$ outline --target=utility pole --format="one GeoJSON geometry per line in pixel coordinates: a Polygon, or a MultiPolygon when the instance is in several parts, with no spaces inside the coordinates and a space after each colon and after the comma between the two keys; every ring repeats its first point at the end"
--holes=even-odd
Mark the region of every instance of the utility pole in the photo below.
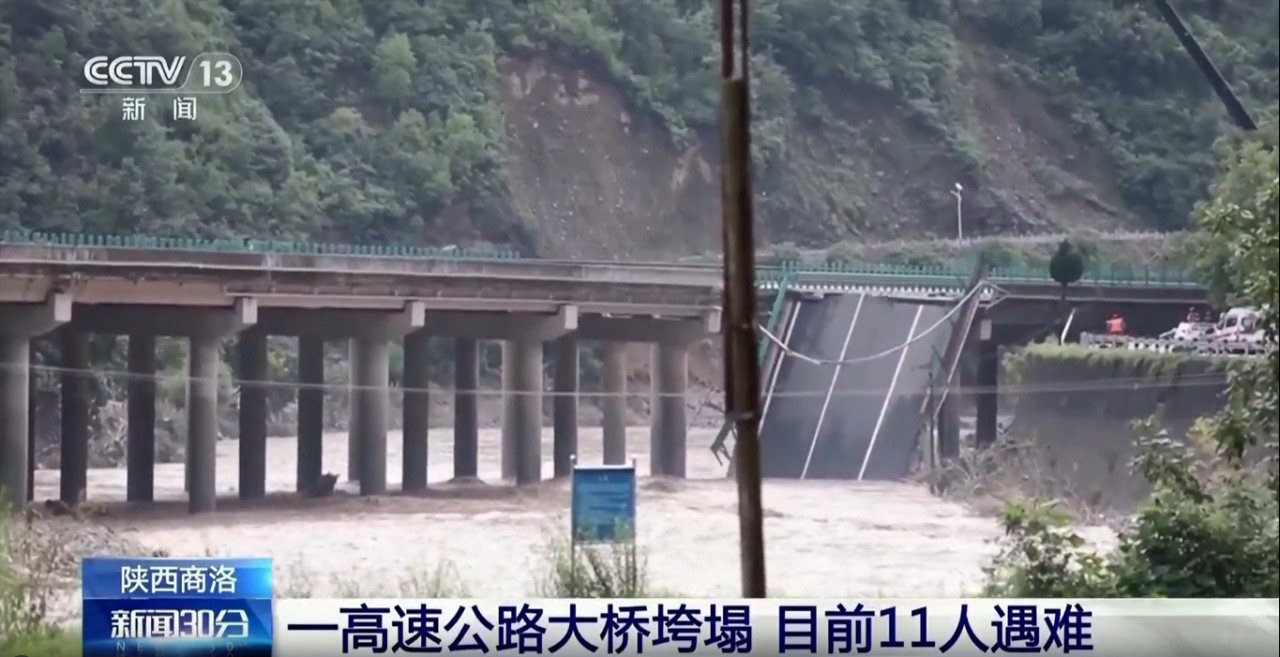
{"type": "Polygon", "coordinates": [[[1246,132],[1253,132],[1257,130],[1257,125],[1225,79],[1168,0],[1154,0],[1161,17],[1174,33],[1182,46],[1209,82],[1230,117],[1237,127],[1246,132]]]}
{"type": "Polygon", "coordinates": [[[743,598],[766,598],[760,444],[759,440],[760,390],[757,345],[753,199],[750,168],[749,15],[748,0],[719,0],[720,16],[722,147],[722,199],[724,278],[724,311],[727,321],[724,332],[726,413],[736,430],[734,465],[738,496],[743,598]]]}

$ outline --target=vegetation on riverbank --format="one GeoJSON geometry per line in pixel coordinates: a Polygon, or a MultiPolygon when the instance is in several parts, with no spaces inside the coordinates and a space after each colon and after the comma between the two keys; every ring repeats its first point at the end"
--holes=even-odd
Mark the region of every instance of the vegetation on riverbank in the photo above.
{"type": "Polygon", "coordinates": [[[1277,345],[1280,298],[1280,169],[1275,148],[1259,150],[1248,144],[1238,147],[1250,157],[1229,157],[1230,171],[1198,218],[1202,239],[1211,249],[1215,276],[1235,299],[1263,309],[1268,353],[1262,357],[1232,363],[1224,408],[1196,425],[1185,442],[1172,440],[1153,420],[1139,425],[1139,454],[1133,467],[1154,486],[1154,492],[1120,533],[1118,547],[1102,553],[1090,548],[1070,526],[1068,517],[1053,503],[1028,502],[1010,505],[1001,517],[1007,534],[1004,550],[989,569],[988,594],[1017,597],[1240,597],[1273,598],[1280,594],[1280,462],[1275,449],[1280,429],[1280,350],[1277,345]],[[1254,185],[1232,184],[1242,178],[1258,182],[1254,185]]]}
{"type": "Polygon", "coordinates": [[[1006,352],[1002,359],[1002,372],[1007,382],[1016,384],[1023,382],[1025,373],[1031,368],[1068,364],[1079,366],[1082,372],[1093,372],[1092,379],[1104,379],[1110,374],[1118,374],[1121,379],[1156,380],[1170,375],[1191,373],[1198,374],[1227,373],[1243,369],[1248,363],[1238,358],[1191,353],[1163,352],[1134,349],[1092,349],[1076,343],[1062,344],[1052,341],[1037,343],[1006,352]]]}

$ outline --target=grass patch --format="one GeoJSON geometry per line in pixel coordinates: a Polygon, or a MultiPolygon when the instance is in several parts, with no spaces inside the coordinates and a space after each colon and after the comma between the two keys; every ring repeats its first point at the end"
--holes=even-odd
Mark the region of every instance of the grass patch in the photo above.
{"type": "Polygon", "coordinates": [[[1033,377],[1036,368],[1052,368],[1054,375],[1046,378],[1053,380],[1061,380],[1061,366],[1074,365],[1081,368],[1082,374],[1090,370],[1096,370],[1095,375],[1089,378],[1114,379],[1118,369],[1126,378],[1153,378],[1176,375],[1193,375],[1231,372],[1241,367],[1245,360],[1237,358],[1204,354],[1159,352],[1143,350],[1117,349],[1091,349],[1075,343],[1059,344],[1054,340],[1030,345],[1019,350],[1006,352],[1002,361],[1002,370],[1007,380],[1013,383],[1022,383],[1033,377]]]}
{"type": "Polygon", "coordinates": [[[65,570],[68,552],[65,544],[57,540],[48,540],[38,532],[32,531],[5,508],[0,508],[0,655],[38,655],[45,657],[80,654],[80,640],[78,631],[71,631],[67,625],[75,619],[62,616],[57,610],[63,607],[73,580],[65,570]]]}

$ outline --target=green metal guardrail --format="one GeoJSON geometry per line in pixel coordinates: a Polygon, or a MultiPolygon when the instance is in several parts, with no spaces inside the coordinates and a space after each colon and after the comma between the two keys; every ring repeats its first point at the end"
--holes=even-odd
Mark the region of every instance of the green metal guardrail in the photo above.
{"type": "MultiPolygon", "coordinates": [[[[72,247],[159,249],[195,252],[252,252],[287,254],[419,258],[454,258],[508,260],[522,257],[514,250],[436,248],[401,245],[368,245],[244,239],[202,239],[196,238],[107,235],[72,233],[51,233],[11,230],[0,232],[0,244],[49,245],[72,247]]],[[[785,278],[795,285],[826,279],[849,280],[871,285],[891,282],[898,285],[962,285],[971,266],[960,261],[951,266],[918,266],[845,262],[811,265],[798,262],[786,262],[779,266],[759,268],[757,280],[767,285],[776,285],[785,278]]],[[[1199,287],[1200,283],[1183,270],[1168,268],[1134,267],[1126,264],[1098,263],[1087,268],[1081,282],[1085,284],[1132,287],[1199,287]]],[[[987,279],[993,282],[1053,283],[1045,267],[1020,267],[992,268],[987,279]]]]}
{"type": "MultiPolygon", "coordinates": [[[[766,330],[775,334],[780,316],[785,303],[788,287],[789,278],[785,275],[779,282],[778,288],[766,319],[766,330]]],[[[732,456],[724,446],[732,429],[732,425],[726,422],[721,428],[710,448],[720,463],[723,455],[727,461],[732,462],[732,456]]],[[[766,361],[773,342],[763,339],[758,348],[758,359],[762,366],[766,361]]]]}
{"type": "MultiPolygon", "coordinates": [[[[841,262],[817,265],[789,262],[778,267],[762,269],[758,278],[763,282],[775,282],[787,275],[797,284],[812,278],[843,278],[877,280],[902,279],[906,281],[918,281],[922,284],[964,284],[972,268],[971,264],[958,262],[955,266],[950,267],[841,262]]],[[[1085,284],[1136,287],[1150,286],[1169,287],[1198,287],[1202,284],[1182,269],[1137,267],[1114,263],[1104,264],[1096,263],[1087,268],[1080,282],[1085,284]]],[[[1020,267],[990,268],[987,280],[998,283],[1005,282],[1054,283],[1045,267],[1020,267]]]]}
{"type": "Polygon", "coordinates": [[[2,231],[0,235],[0,244],[27,245],[45,245],[71,247],[136,249],[155,249],[197,252],[248,252],[281,254],[419,258],[455,258],[509,260],[522,257],[514,250],[486,250],[390,245],[383,246],[248,239],[204,239],[194,238],[108,235],[65,233],[48,233],[17,231],[2,231]]]}

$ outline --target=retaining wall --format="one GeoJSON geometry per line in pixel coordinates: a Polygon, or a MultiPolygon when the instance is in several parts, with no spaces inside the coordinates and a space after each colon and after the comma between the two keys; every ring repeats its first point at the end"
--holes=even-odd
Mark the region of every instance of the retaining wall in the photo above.
{"type": "Polygon", "coordinates": [[[1230,360],[1170,354],[1041,346],[1005,355],[1002,378],[1001,412],[1013,416],[1007,433],[1013,444],[1024,445],[1020,467],[1036,470],[1025,474],[1038,478],[1040,490],[1081,501],[1096,509],[1129,513],[1150,492],[1147,483],[1131,471],[1137,433],[1132,422],[1156,415],[1172,439],[1184,440],[1188,430],[1197,419],[1221,410],[1230,360]]]}

